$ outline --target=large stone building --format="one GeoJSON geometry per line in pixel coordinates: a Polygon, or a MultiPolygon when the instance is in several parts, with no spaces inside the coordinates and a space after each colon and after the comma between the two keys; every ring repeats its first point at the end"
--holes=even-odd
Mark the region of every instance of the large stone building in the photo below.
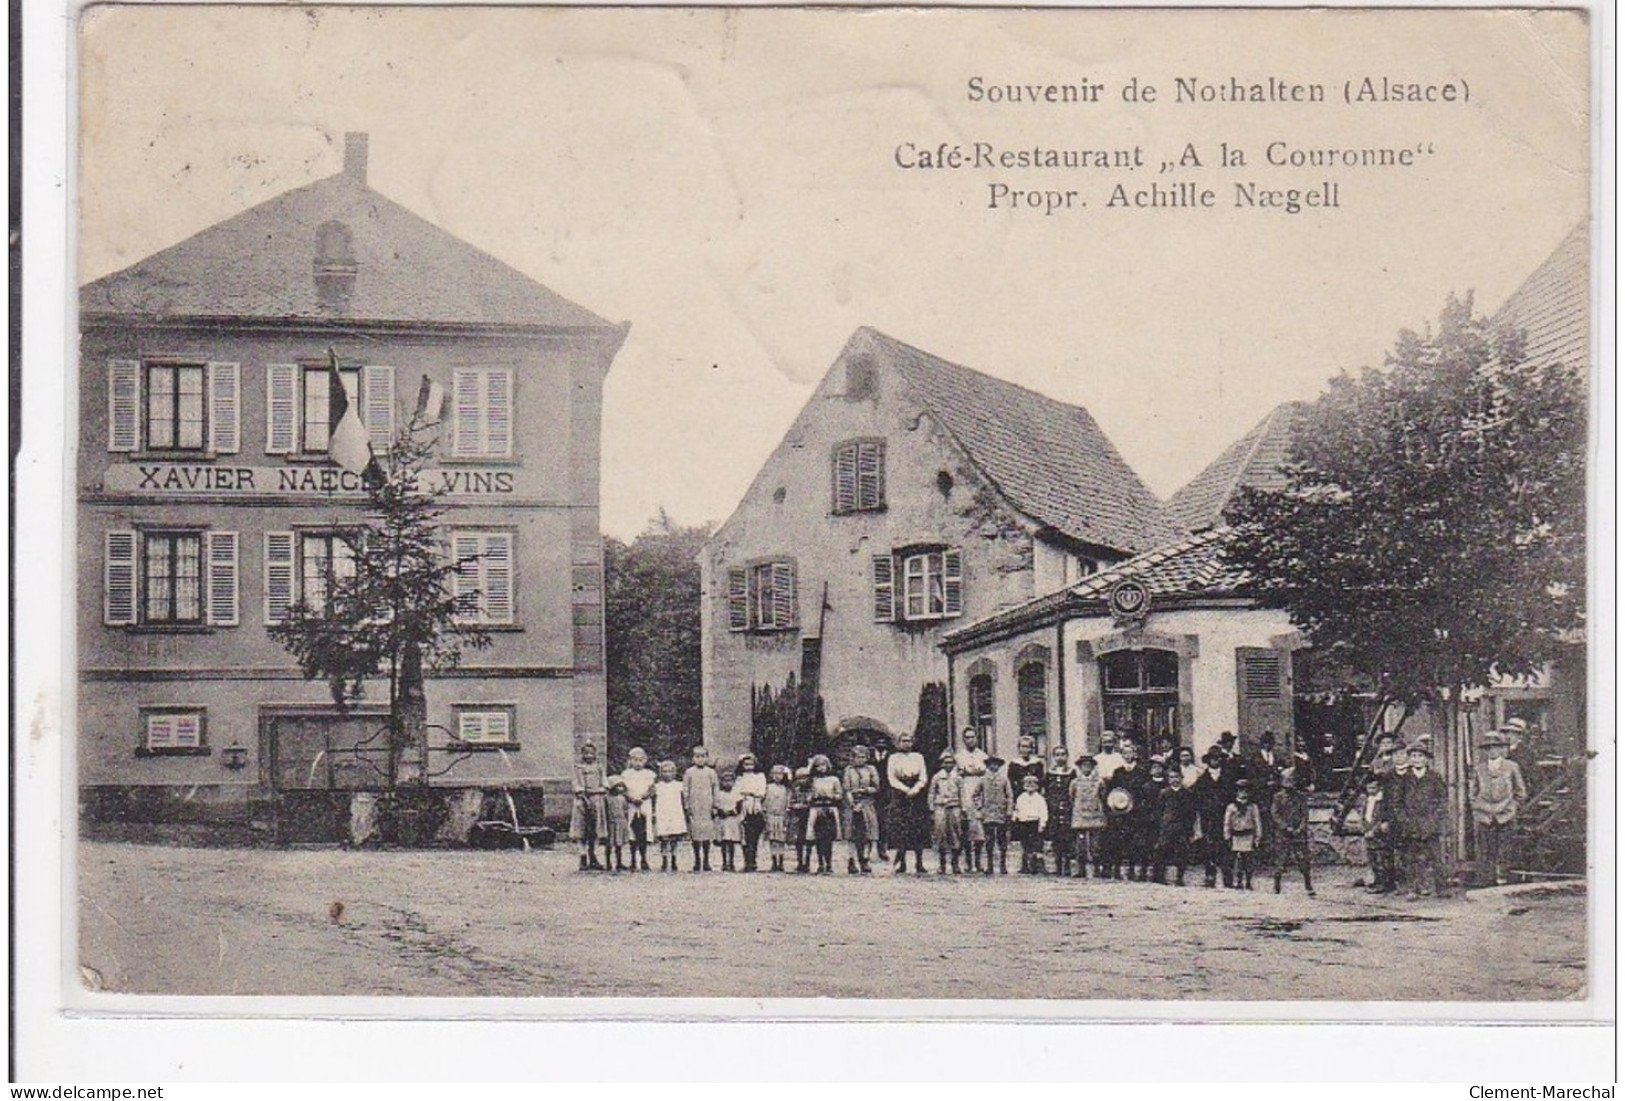
{"type": "Polygon", "coordinates": [[[714,534],[702,556],[704,740],[715,750],[736,754],[751,742],[753,688],[783,689],[792,673],[815,675],[829,728],[891,735],[915,727],[923,687],[939,683],[949,690],[953,721],[983,727],[1002,750],[1019,728],[1047,742],[1063,721],[1058,705],[1031,706],[1046,696],[1035,682],[1054,675],[1054,656],[1002,680],[949,682],[949,666],[939,644],[947,631],[1060,588],[1177,534],[1159,505],[1085,410],[937,358],[866,327],[854,334],[728,520],[714,534]]]}
{"type": "Polygon", "coordinates": [[[361,520],[360,481],[328,457],[331,348],[376,450],[386,448],[428,379],[451,396],[428,476],[446,489],[445,540],[481,594],[475,618],[493,642],[427,682],[429,736],[418,767],[429,784],[449,793],[451,833],[477,811],[480,792],[507,786],[534,812],[535,791],[568,775],[576,744],[605,736],[599,476],[600,397],[603,379],[626,333],[368,188],[366,135],[347,135],[342,172],[276,197],[82,289],[78,499],[79,650],[78,777],[91,823],[192,820],[259,827],[291,841],[341,836],[353,791],[380,787],[387,688],[380,681],[347,713],[336,710],[326,684],[307,681],[267,630],[296,599],[316,604],[349,555],[338,534],[361,520]]]}

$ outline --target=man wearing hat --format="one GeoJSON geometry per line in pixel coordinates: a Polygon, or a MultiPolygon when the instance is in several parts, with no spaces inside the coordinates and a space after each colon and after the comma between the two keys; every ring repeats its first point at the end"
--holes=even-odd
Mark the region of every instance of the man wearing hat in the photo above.
{"type": "Polygon", "coordinates": [[[1196,816],[1199,839],[1197,845],[1205,871],[1205,887],[1214,888],[1221,869],[1227,888],[1232,884],[1231,862],[1224,834],[1224,816],[1235,794],[1235,775],[1226,766],[1227,756],[1219,746],[1211,746],[1203,756],[1204,769],[1191,786],[1190,790],[1196,816]]]}
{"type": "Polygon", "coordinates": [[[1496,885],[1507,883],[1503,852],[1505,835],[1529,795],[1519,765],[1508,757],[1510,739],[1505,732],[1497,731],[1484,736],[1480,744],[1486,758],[1475,767],[1471,802],[1480,862],[1492,869],[1496,885]]]}
{"type": "Polygon", "coordinates": [[[1421,894],[1425,874],[1429,894],[1438,889],[1439,871],[1439,846],[1448,794],[1444,781],[1431,768],[1433,754],[1429,740],[1424,737],[1411,745],[1407,755],[1407,768],[1397,777],[1395,816],[1399,834],[1401,862],[1407,888],[1406,899],[1415,900],[1421,894]]]}

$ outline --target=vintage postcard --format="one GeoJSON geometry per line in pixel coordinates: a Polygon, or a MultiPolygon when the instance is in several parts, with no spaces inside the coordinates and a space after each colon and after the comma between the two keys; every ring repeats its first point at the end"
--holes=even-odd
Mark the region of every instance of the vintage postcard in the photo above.
{"type": "Polygon", "coordinates": [[[1612,878],[1589,831],[1612,821],[1613,730],[1596,720],[1594,512],[1586,493],[1612,414],[1599,423],[1591,13],[1584,9],[1317,10],[316,7],[103,4],[79,13],[68,581],[71,654],[62,743],[70,779],[68,1003],[90,1011],[301,1011],[279,998],[323,998],[324,1012],[416,1014],[425,999],[500,999],[506,1013],[659,1013],[670,998],[734,1013],[813,998],[822,1014],[1590,1019],[1610,990],[1612,878]]]}

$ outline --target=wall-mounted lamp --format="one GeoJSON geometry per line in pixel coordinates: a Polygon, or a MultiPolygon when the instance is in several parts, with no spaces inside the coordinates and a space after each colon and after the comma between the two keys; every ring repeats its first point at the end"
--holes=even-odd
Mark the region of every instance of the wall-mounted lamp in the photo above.
{"type": "Polygon", "coordinates": [[[246,765],[247,749],[235,740],[222,750],[222,762],[226,768],[234,772],[242,770],[246,765]]]}

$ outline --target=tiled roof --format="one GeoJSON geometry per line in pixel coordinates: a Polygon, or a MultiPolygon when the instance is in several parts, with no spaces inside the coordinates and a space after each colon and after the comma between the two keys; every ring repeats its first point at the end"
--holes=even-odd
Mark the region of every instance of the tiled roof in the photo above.
{"type": "Polygon", "coordinates": [[[1289,453],[1293,420],[1302,409],[1301,403],[1285,403],[1275,408],[1246,435],[1236,442],[1168,500],[1166,510],[1175,523],[1184,531],[1202,531],[1222,523],[1224,510],[1242,487],[1270,490],[1285,487],[1286,479],[1282,471],[1289,453]]]}
{"type": "Polygon", "coordinates": [[[916,398],[953,437],[978,470],[1016,510],[1041,525],[1079,541],[1130,553],[1160,544],[1177,534],[1155,497],[1122,458],[1087,411],[944,360],[871,329],[862,328],[848,345],[849,353],[864,348],[902,377],[916,398]]]}
{"type": "Polygon", "coordinates": [[[569,327],[603,327],[609,323],[366,186],[364,170],[346,171],[272,198],[124,269],[81,288],[81,313],[87,317],[270,319],[332,319],[408,323],[569,327]],[[313,271],[319,229],[334,221],[350,232],[357,275],[348,305],[336,312],[319,305],[313,271]]]}
{"type": "Polygon", "coordinates": [[[1159,597],[1231,598],[1237,596],[1243,572],[1225,562],[1222,554],[1230,529],[1218,526],[1186,537],[1111,566],[1066,589],[1041,596],[947,634],[943,646],[955,652],[988,637],[1018,632],[1069,615],[1103,614],[1106,595],[1118,583],[1131,578],[1146,586],[1154,602],[1159,597]]]}
{"type": "Polygon", "coordinates": [[[1578,369],[1586,369],[1590,362],[1590,333],[1589,224],[1583,221],[1572,230],[1545,261],[1518,288],[1495,315],[1496,320],[1505,321],[1526,331],[1528,357],[1538,362],[1564,362],[1578,369]]]}
{"type": "Polygon", "coordinates": [[[1083,601],[1102,598],[1119,582],[1131,578],[1146,586],[1152,597],[1179,595],[1227,596],[1235,594],[1243,575],[1239,569],[1226,563],[1222,554],[1230,530],[1221,526],[1192,535],[1166,546],[1142,554],[1094,574],[1071,588],[1070,594],[1083,601]]]}

